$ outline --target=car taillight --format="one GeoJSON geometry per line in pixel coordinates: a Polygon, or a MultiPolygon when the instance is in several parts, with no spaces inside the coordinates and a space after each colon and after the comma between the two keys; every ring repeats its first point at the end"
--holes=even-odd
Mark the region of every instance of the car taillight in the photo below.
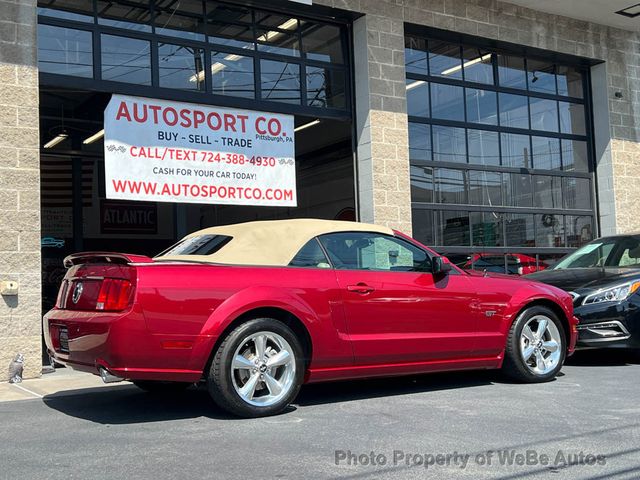
{"type": "Polygon", "coordinates": [[[132,292],[132,284],[127,280],[105,278],[102,282],[96,303],[95,310],[112,311],[124,310],[129,306],[132,292]]]}
{"type": "Polygon", "coordinates": [[[56,301],[56,304],[55,304],[57,308],[63,308],[64,306],[64,299],[65,301],[68,286],[68,282],[67,280],[63,280],[59,289],[56,301]]]}

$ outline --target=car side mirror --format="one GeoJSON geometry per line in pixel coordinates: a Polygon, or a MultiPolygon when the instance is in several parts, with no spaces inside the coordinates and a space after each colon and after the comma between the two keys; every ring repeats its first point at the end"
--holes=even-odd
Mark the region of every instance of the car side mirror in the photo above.
{"type": "Polygon", "coordinates": [[[452,270],[451,264],[447,262],[441,256],[437,256],[432,258],[432,273],[435,275],[440,275],[445,274],[452,270]]]}

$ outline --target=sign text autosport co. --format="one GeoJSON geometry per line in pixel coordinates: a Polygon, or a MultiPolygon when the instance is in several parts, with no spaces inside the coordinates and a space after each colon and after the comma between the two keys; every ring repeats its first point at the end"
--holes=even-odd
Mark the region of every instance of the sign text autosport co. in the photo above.
{"type": "Polygon", "coordinates": [[[297,206],[294,143],[294,121],[292,116],[244,110],[229,109],[186,103],[119,95],[113,95],[105,111],[105,173],[107,198],[152,201],[272,206],[297,206]]]}

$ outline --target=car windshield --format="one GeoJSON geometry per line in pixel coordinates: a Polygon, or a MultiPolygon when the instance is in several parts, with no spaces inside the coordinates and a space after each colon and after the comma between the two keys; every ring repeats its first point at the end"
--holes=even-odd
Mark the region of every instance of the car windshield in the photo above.
{"type": "Polygon", "coordinates": [[[587,244],[564,258],[552,268],[555,269],[606,267],[615,268],[625,267],[632,268],[640,268],[640,236],[622,236],[620,237],[604,238],[596,240],[587,244]]]}

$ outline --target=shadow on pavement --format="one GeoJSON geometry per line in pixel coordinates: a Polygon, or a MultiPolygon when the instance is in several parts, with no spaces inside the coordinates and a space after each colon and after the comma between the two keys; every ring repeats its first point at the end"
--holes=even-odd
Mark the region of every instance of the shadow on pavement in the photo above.
{"type": "Polygon", "coordinates": [[[636,351],[631,350],[610,348],[611,349],[601,349],[579,350],[574,353],[574,355],[568,358],[565,363],[572,366],[600,367],[621,366],[640,364],[640,354],[636,351]]]}
{"type": "MultiPolygon", "coordinates": [[[[165,421],[203,417],[213,419],[242,421],[242,419],[227,414],[214,404],[205,388],[191,388],[183,392],[154,395],[146,393],[133,386],[123,385],[97,389],[70,391],[46,396],[43,400],[48,407],[70,416],[102,424],[129,424],[165,421]]],[[[304,386],[294,403],[301,406],[310,406],[372,398],[385,397],[442,390],[464,388],[491,384],[497,373],[484,371],[455,372],[406,377],[314,384],[304,386]]],[[[289,411],[296,410],[292,405],[289,411]]]]}
{"type": "Polygon", "coordinates": [[[393,396],[472,387],[477,386],[489,385],[500,381],[500,372],[481,370],[478,371],[433,373],[421,375],[363,380],[355,380],[305,385],[296,399],[295,403],[301,406],[306,406],[359,400],[370,398],[389,397],[393,396]]]}
{"type": "Polygon", "coordinates": [[[205,389],[197,389],[193,387],[183,392],[171,393],[156,395],[144,392],[133,386],[117,386],[117,387],[86,390],[80,390],[45,396],[43,400],[47,406],[64,414],[102,424],[129,424],[176,420],[203,417],[214,419],[239,419],[225,413],[214,404],[205,389]]]}
{"type": "MultiPolygon", "coordinates": [[[[243,420],[227,414],[214,404],[205,388],[191,388],[183,392],[154,395],[143,392],[133,386],[123,386],[73,391],[46,396],[43,400],[47,406],[67,415],[103,424],[131,424],[203,417],[224,420],[243,420]]],[[[465,388],[511,382],[502,376],[499,371],[481,370],[475,371],[437,373],[402,377],[322,383],[303,386],[294,403],[302,407],[418,393],[465,388]]],[[[589,350],[579,351],[567,361],[567,365],[583,367],[620,366],[640,363],[640,356],[631,351],[611,350],[589,350]]]]}

